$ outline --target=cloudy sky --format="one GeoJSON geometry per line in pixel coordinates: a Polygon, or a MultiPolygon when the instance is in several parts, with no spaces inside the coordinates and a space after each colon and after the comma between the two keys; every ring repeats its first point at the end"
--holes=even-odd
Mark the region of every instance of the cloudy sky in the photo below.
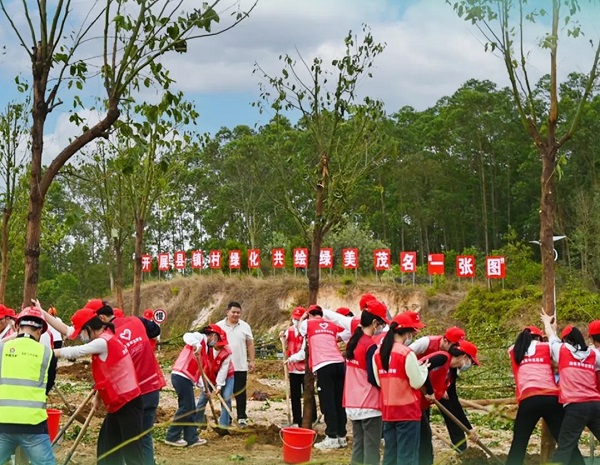
{"type": "MultiPolygon", "coordinates": [[[[389,114],[406,105],[422,110],[434,105],[439,98],[450,95],[469,78],[490,79],[501,85],[508,84],[501,59],[483,50],[483,39],[474,27],[457,17],[452,8],[443,0],[260,0],[249,19],[225,34],[197,41],[190,46],[187,54],[167,56],[162,62],[171,69],[178,88],[184,91],[188,99],[194,101],[200,114],[197,130],[214,132],[223,126],[264,124],[270,115],[262,115],[250,104],[259,98],[259,78],[253,71],[255,62],[269,73],[276,74],[281,68],[278,55],[299,51],[309,62],[314,56],[322,56],[326,61],[343,54],[343,40],[350,29],[360,34],[362,23],[368,24],[375,40],[386,44],[385,52],[376,59],[373,79],[362,80],[359,93],[383,100],[389,114]]],[[[584,4],[588,10],[583,19],[586,37],[578,40],[564,39],[559,54],[560,73],[563,77],[573,71],[588,72],[593,52],[588,40],[596,43],[600,36],[600,9],[584,4]]],[[[7,52],[0,60],[0,105],[15,95],[11,83],[19,72],[28,77],[30,65],[2,18],[0,22],[0,47],[6,44],[7,52]]],[[[47,156],[57,151],[76,131],[69,127],[68,116],[59,107],[47,124],[46,148],[47,156]]],[[[534,80],[548,71],[549,58],[538,50],[537,44],[544,30],[542,23],[528,29],[534,80]]],[[[252,0],[240,0],[243,9],[252,0]]],[[[540,4],[549,4],[550,0],[539,0],[540,4]]]]}

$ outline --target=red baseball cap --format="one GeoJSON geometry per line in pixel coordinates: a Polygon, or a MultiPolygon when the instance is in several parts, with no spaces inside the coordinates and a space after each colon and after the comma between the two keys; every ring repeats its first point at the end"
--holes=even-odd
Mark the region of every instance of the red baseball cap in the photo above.
{"type": "Polygon", "coordinates": [[[426,325],[421,322],[420,317],[418,313],[413,311],[405,311],[405,312],[398,314],[394,317],[392,321],[397,323],[399,328],[412,328],[418,330],[426,326],[426,325]]]}
{"type": "Polygon", "coordinates": [[[6,308],[6,316],[15,320],[17,319],[17,315],[14,309],[10,308],[6,308]]]}
{"type": "Polygon", "coordinates": [[[444,335],[444,336],[447,340],[453,344],[457,343],[465,338],[466,334],[464,330],[456,326],[454,326],[447,328],[447,329],[444,335]]]}
{"type": "Polygon", "coordinates": [[[97,317],[96,312],[92,309],[85,307],[75,312],[71,319],[72,324],[74,328],[73,334],[71,334],[70,339],[74,339],[78,337],[82,330],[85,325],[93,318],[97,317]]]}
{"type": "Polygon", "coordinates": [[[291,316],[294,319],[298,319],[298,320],[303,316],[306,311],[305,307],[299,306],[293,309],[291,316]]]}
{"type": "Polygon", "coordinates": [[[115,317],[119,318],[123,318],[125,315],[122,309],[118,308],[113,308],[113,313],[115,317]]]}
{"type": "Polygon", "coordinates": [[[463,339],[458,342],[458,349],[470,356],[472,360],[476,365],[480,365],[480,363],[478,359],[477,358],[477,352],[478,350],[476,346],[472,343],[468,341],[463,339]]]}
{"type": "Polygon", "coordinates": [[[360,309],[365,309],[367,304],[370,300],[377,300],[375,296],[369,293],[365,293],[367,294],[362,295],[359,301],[359,305],[360,309]]]}
{"type": "Polygon", "coordinates": [[[227,336],[224,330],[219,326],[215,324],[209,324],[201,331],[206,334],[210,333],[214,333],[218,335],[220,340],[217,343],[218,346],[223,346],[228,344],[227,336]]]}
{"type": "Polygon", "coordinates": [[[561,339],[563,339],[569,335],[574,327],[574,325],[567,325],[562,331],[560,335],[561,339]]]}
{"type": "Polygon", "coordinates": [[[319,305],[315,304],[313,304],[308,307],[307,312],[316,311],[321,312],[322,314],[322,309],[319,305]]]}
{"type": "Polygon", "coordinates": [[[535,326],[527,326],[523,329],[528,329],[532,335],[541,337],[545,337],[544,336],[543,332],[537,327],[535,326]]]}
{"type": "Polygon", "coordinates": [[[387,306],[383,303],[375,299],[372,299],[367,302],[364,310],[380,318],[387,324],[389,324],[389,320],[387,317],[387,306]]]}
{"type": "Polygon", "coordinates": [[[588,326],[588,334],[589,336],[600,335],[600,320],[595,320],[591,322],[590,322],[588,326]]]}
{"type": "Polygon", "coordinates": [[[351,314],[352,312],[349,308],[345,307],[339,307],[335,312],[344,316],[349,316],[350,312],[351,314]]]}
{"type": "Polygon", "coordinates": [[[103,307],[104,307],[104,302],[100,299],[91,299],[86,303],[84,308],[92,309],[95,313],[96,312],[103,307]]]}
{"type": "Polygon", "coordinates": [[[0,304],[0,319],[4,318],[8,316],[8,308],[2,304],[0,304]]]}
{"type": "Polygon", "coordinates": [[[153,318],[154,313],[152,309],[148,308],[149,309],[145,309],[143,313],[143,317],[148,320],[152,320],[153,318]]]}

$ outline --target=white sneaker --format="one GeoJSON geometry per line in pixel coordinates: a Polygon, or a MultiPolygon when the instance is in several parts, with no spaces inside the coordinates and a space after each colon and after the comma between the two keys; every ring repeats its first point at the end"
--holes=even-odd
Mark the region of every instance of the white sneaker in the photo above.
{"type": "Polygon", "coordinates": [[[247,424],[247,419],[238,419],[238,425],[240,428],[244,428],[247,427],[248,423],[247,424]]]}
{"type": "Polygon", "coordinates": [[[337,449],[341,448],[339,443],[338,438],[331,438],[327,436],[327,437],[320,442],[315,444],[314,447],[321,450],[330,450],[337,449]]]}
{"type": "Polygon", "coordinates": [[[346,448],[348,445],[347,439],[344,437],[338,437],[337,440],[338,440],[339,448],[346,448]]]}
{"type": "Polygon", "coordinates": [[[173,441],[165,440],[164,443],[171,446],[178,447],[185,447],[189,444],[183,439],[178,439],[177,441],[173,441]]]}
{"type": "Polygon", "coordinates": [[[206,439],[202,438],[199,437],[197,441],[194,443],[188,445],[188,447],[191,447],[203,445],[207,444],[208,441],[206,439]]]}

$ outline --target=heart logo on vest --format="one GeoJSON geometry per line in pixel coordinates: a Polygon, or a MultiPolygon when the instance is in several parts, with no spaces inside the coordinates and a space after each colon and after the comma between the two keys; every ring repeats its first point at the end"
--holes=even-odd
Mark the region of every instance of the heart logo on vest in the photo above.
{"type": "Polygon", "coordinates": [[[326,329],[329,327],[329,324],[325,322],[326,323],[319,323],[319,326],[323,329],[325,330],[326,329]]]}
{"type": "Polygon", "coordinates": [[[120,338],[125,340],[128,341],[131,339],[131,330],[129,329],[125,329],[119,336],[120,338]]]}

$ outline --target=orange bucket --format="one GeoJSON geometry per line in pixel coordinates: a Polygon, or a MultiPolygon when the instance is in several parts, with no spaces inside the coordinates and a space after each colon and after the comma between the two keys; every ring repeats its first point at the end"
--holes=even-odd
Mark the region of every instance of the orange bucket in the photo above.
{"type": "Polygon", "coordinates": [[[57,435],[59,431],[59,427],[61,415],[62,415],[62,411],[57,409],[47,409],[47,413],[48,417],[47,422],[50,441],[53,441],[57,435]]]}
{"type": "Polygon", "coordinates": [[[310,429],[291,427],[285,427],[280,430],[280,434],[283,444],[283,461],[288,464],[296,464],[309,462],[311,457],[311,450],[316,436],[316,432],[310,429]]]}

